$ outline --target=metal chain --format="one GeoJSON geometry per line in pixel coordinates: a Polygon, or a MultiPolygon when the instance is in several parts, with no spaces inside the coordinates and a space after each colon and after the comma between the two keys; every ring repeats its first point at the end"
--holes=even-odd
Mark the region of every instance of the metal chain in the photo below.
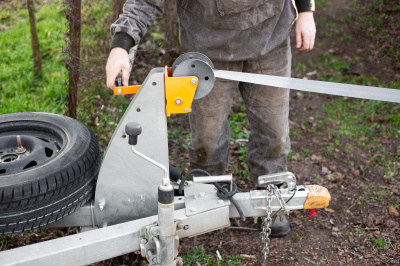
{"type": "Polygon", "coordinates": [[[263,217],[262,230],[260,234],[261,242],[264,243],[263,253],[264,255],[264,260],[266,260],[266,258],[269,254],[270,253],[269,249],[270,241],[269,236],[271,232],[271,228],[270,227],[272,220],[271,216],[272,214],[272,208],[271,206],[273,191],[272,185],[268,185],[267,188],[268,193],[267,196],[267,210],[266,208],[267,216],[263,217]]]}
{"type": "Polygon", "coordinates": [[[278,200],[280,204],[281,208],[282,208],[285,215],[289,215],[290,212],[288,211],[286,207],[286,203],[283,199],[279,190],[276,185],[273,185],[273,190],[274,194],[278,200]]]}
{"type": "Polygon", "coordinates": [[[289,215],[290,212],[287,210],[286,206],[286,202],[284,201],[280,192],[276,185],[271,184],[267,186],[267,204],[266,209],[267,215],[263,218],[262,229],[261,233],[260,234],[261,242],[264,243],[263,253],[264,255],[264,259],[265,261],[270,252],[269,248],[270,244],[270,240],[269,236],[271,232],[272,216],[271,218],[272,213],[272,209],[271,205],[272,201],[272,196],[275,195],[285,215],[289,215]]]}

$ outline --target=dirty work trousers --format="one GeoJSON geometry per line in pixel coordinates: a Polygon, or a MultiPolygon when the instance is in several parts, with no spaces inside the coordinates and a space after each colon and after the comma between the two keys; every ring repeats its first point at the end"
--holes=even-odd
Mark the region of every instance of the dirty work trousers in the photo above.
{"type": "MultiPolygon", "coordinates": [[[[285,89],[240,82],[217,79],[214,88],[206,97],[194,101],[192,105],[192,111],[189,116],[191,131],[191,141],[189,145],[190,169],[203,169],[214,175],[223,175],[228,164],[230,135],[228,116],[230,112],[235,91],[238,87],[246,107],[246,114],[249,121],[251,134],[249,138],[246,162],[248,166],[252,182],[256,185],[258,176],[286,171],[286,158],[290,149],[288,117],[289,107],[289,90],[285,89]]],[[[265,56],[252,60],[231,62],[213,61],[215,69],[263,74],[289,77],[291,73],[291,60],[290,41],[288,39],[265,56]]]]}

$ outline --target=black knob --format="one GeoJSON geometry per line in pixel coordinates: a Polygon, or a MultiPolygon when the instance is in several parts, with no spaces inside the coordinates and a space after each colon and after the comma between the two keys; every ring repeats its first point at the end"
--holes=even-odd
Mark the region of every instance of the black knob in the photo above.
{"type": "Polygon", "coordinates": [[[125,131],[128,136],[129,134],[129,139],[128,143],[131,145],[136,145],[137,143],[137,139],[138,135],[140,135],[142,131],[142,128],[140,124],[135,122],[128,122],[130,123],[126,124],[125,131]]]}

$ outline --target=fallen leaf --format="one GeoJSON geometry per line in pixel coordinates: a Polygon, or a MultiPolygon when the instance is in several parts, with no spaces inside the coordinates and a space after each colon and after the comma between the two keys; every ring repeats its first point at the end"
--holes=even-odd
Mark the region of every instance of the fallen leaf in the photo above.
{"type": "Polygon", "coordinates": [[[389,206],[389,214],[393,216],[398,217],[399,215],[398,211],[393,206],[389,206]]]}
{"type": "Polygon", "coordinates": [[[320,156],[313,154],[311,158],[311,160],[316,161],[320,161],[322,158],[322,156],[320,156]]]}
{"type": "Polygon", "coordinates": [[[393,220],[392,219],[388,219],[385,223],[385,226],[389,228],[392,228],[396,227],[397,223],[393,220]]]}
{"type": "Polygon", "coordinates": [[[337,170],[337,166],[336,165],[333,165],[329,166],[329,169],[334,172],[338,171],[337,170]]]}
{"type": "Polygon", "coordinates": [[[374,258],[375,256],[371,254],[367,254],[363,257],[368,258],[374,258]]]}
{"type": "Polygon", "coordinates": [[[343,179],[344,176],[342,175],[344,174],[338,173],[335,174],[337,180],[339,180],[343,179]]]}
{"type": "Polygon", "coordinates": [[[370,182],[370,180],[368,178],[364,177],[363,178],[364,180],[368,182],[370,182]]]}
{"type": "Polygon", "coordinates": [[[334,213],[335,211],[333,209],[329,208],[325,208],[325,212],[326,211],[330,213],[334,213]]]}
{"type": "Polygon", "coordinates": [[[240,254],[241,257],[249,259],[256,259],[256,256],[254,255],[240,254]]]}
{"type": "Polygon", "coordinates": [[[321,173],[322,175],[326,175],[331,174],[331,172],[328,168],[323,166],[321,169],[321,173]]]}

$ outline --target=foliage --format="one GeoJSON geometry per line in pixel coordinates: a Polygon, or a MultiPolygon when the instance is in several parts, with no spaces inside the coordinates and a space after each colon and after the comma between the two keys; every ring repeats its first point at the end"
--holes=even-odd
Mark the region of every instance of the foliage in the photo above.
{"type": "Polygon", "coordinates": [[[37,15],[37,25],[41,51],[43,59],[43,74],[42,78],[35,78],[33,74],[33,66],[29,24],[28,19],[28,13],[25,6],[20,3],[15,3],[11,6],[2,10],[0,14],[0,20],[6,25],[5,30],[0,32],[0,45],[2,48],[0,51],[0,90],[1,94],[0,105],[0,114],[7,113],[29,111],[35,111],[57,113],[63,113],[65,98],[65,92],[63,84],[66,76],[66,71],[63,64],[62,48],[64,44],[63,41],[63,32],[66,30],[62,7],[57,1],[38,6],[38,10],[37,15]]]}
{"type": "Polygon", "coordinates": [[[184,265],[199,265],[198,263],[202,264],[203,265],[220,265],[222,266],[227,265],[225,266],[232,265],[242,265],[242,262],[243,258],[239,255],[227,256],[221,260],[215,255],[207,255],[206,256],[203,245],[198,247],[194,247],[193,251],[185,254],[181,254],[184,261],[184,265]]]}
{"type": "Polygon", "coordinates": [[[382,248],[382,249],[393,248],[393,247],[389,238],[383,237],[376,237],[374,238],[370,238],[370,240],[374,245],[375,247],[382,248]]]}
{"type": "MultiPolygon", "coordinates": [[[[400,138],[400,107],[398,104],[385,102],[332,96],[332,100],[322,107],[325,114],[323,121],[313,129],[307,128],[307,122],[305,125],[308,131],[318,134],[318,129],[326,126],[329,121],[340,121],[337,126],[330,127],[329,132],[333,139],[331,143],[324,148],[324,153],[329,156],[335,148],[346,149],[341,143],[343,138],[349,138],[354,139],[359,146],[368,149],[371,153],[379,147],[383,138],[391,137],[396,139],[400,138]]],[[[400,89],[400,82],[396,81],[385,83],[378,80],[374,77],[368,77],[362,74],[358,75],[352,75],[348,73],[354,63],[360,59],[356,57],[345,59],[336,56],[330,53],[326,53],[304,64],[297,65],[295,69],[311,71],[319,75],[319,80],[326,81],[371,86],[386,87],[394,89],[400,89]]],[[[385,168],[384,176],[388,178],[395,178],[400,166],[400,154],[398,150],[394,155],[384,148],[379,148],[379,155],[372,158],[377,164],[385,168]]],[[[353,162],[347,162],[351,165],[353,162]]]]}
{"type": "Polygon", "coordinates": [[[376,44],[383,56],[382,59],[391,63],[398,69],[400,69],[400,52],[399,48],[400,36],[400,2],[397,0],[358,0],[354,8],[357,14],[356,20],[365,35],[373,40],[376,44]]]}

